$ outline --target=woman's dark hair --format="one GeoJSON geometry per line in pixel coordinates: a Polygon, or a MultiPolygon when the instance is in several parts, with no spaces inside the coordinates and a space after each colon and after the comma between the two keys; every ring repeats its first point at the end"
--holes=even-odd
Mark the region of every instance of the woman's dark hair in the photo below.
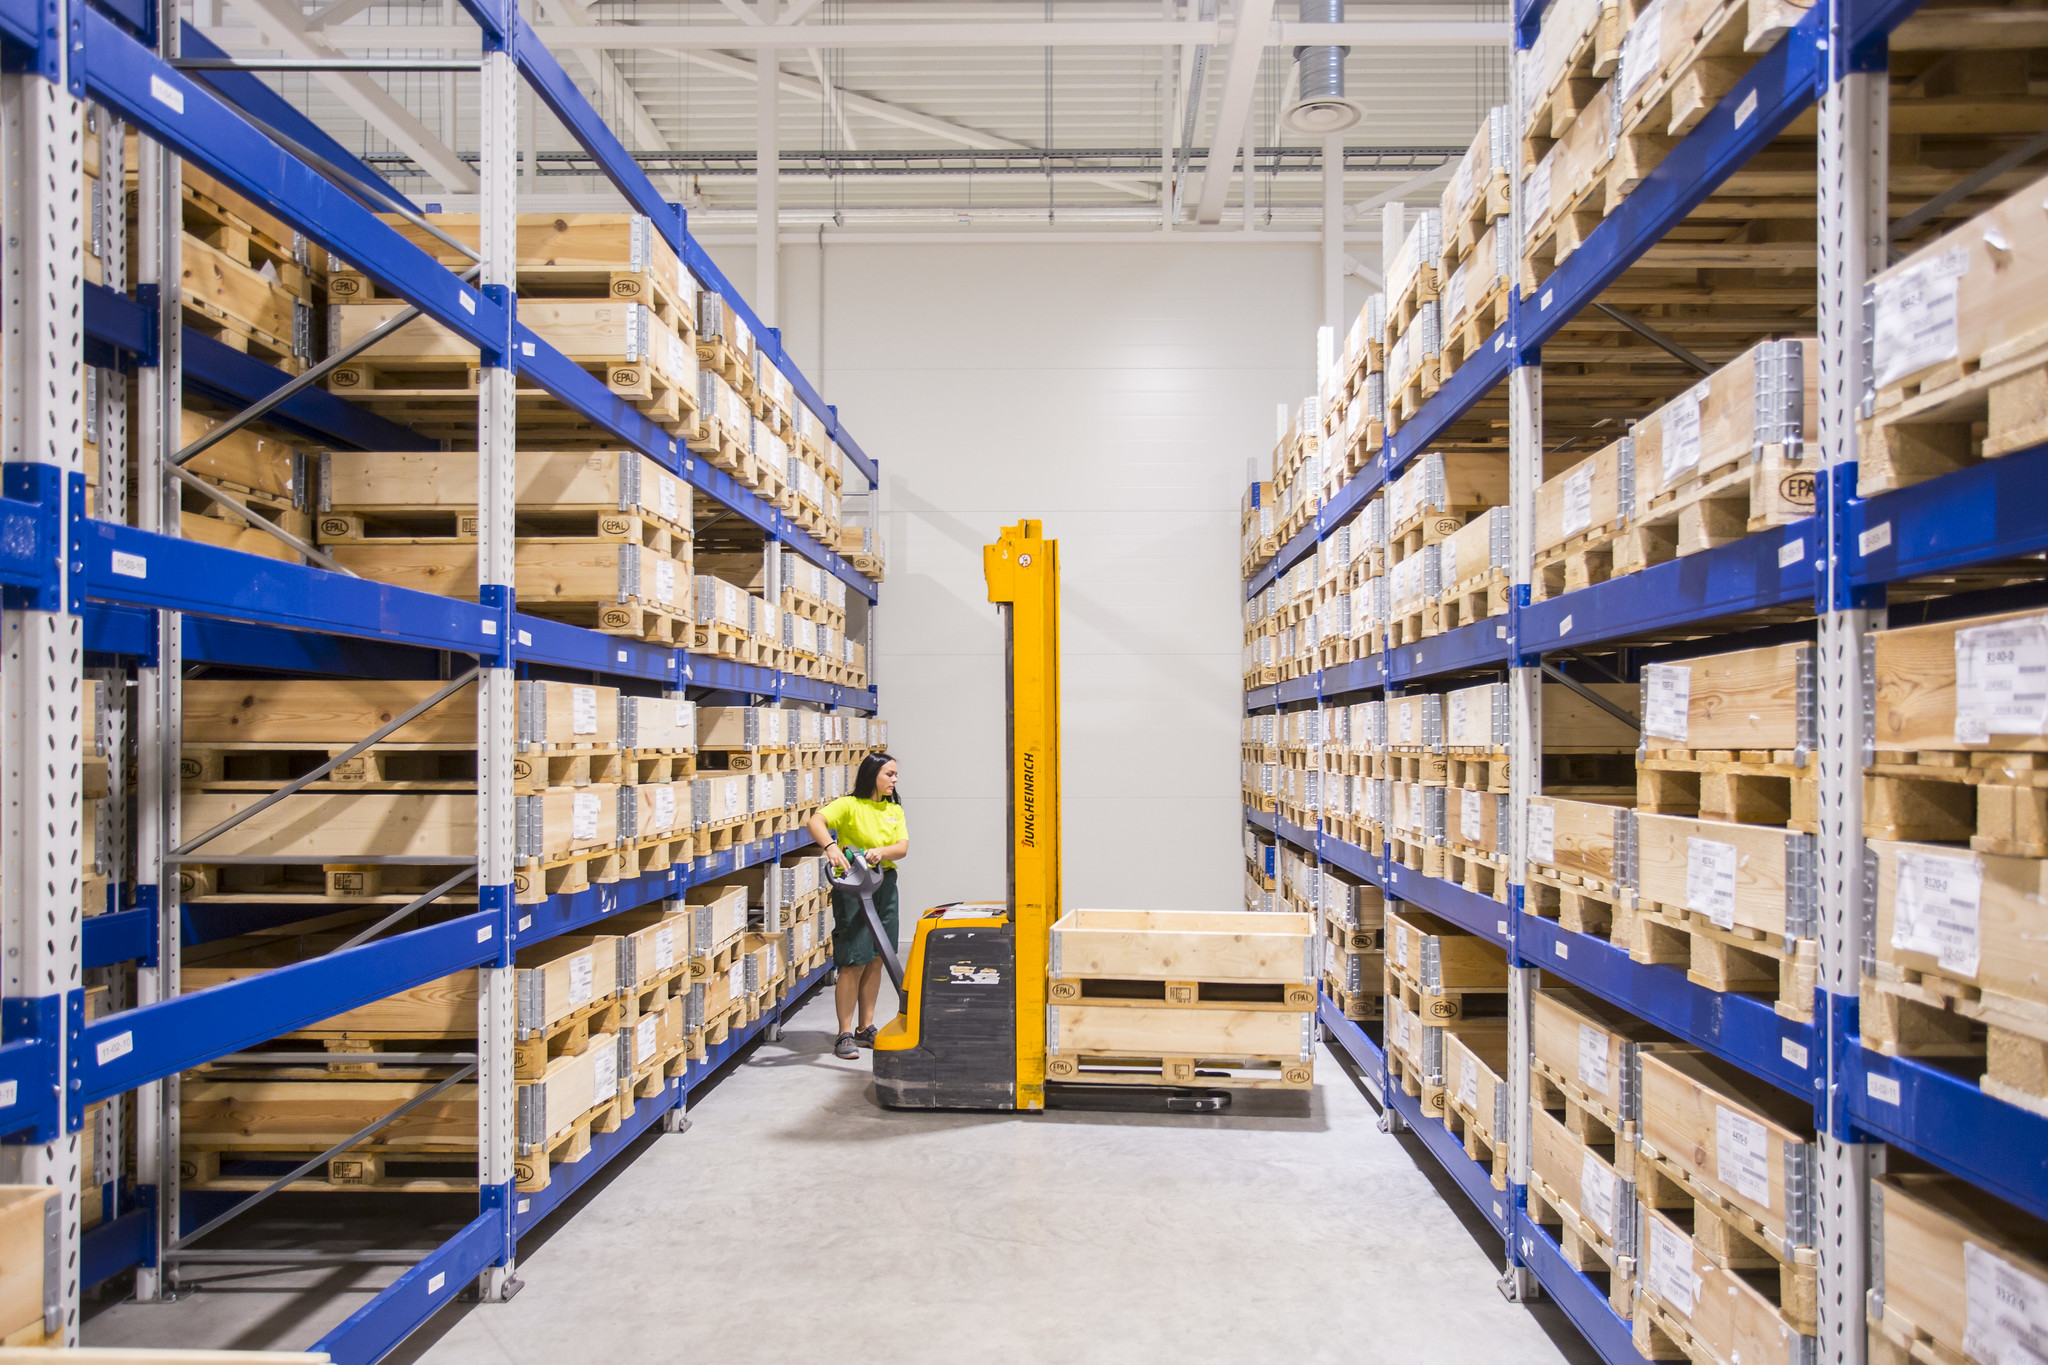
{"type": "Polygon", "coordinates": [[[887,752],[878,752],[868,756],[861,764],[854,783],[853,795],[860,799],[873,800],[877,799],[900,804],[897,794],[893,791],[886,797],[876,797],[878,775],[885,765],[897,761],[887,752]]]}

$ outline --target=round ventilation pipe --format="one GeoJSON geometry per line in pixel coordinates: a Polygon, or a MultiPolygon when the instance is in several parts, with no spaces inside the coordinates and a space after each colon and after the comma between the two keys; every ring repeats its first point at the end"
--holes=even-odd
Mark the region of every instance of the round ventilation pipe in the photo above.
{"type": "MultiPolygon", "coordinates": [[[[1348,131],[1363,119],[1363,110],[1345,95],[1344,64],[1350,48],[1343,46],[1296,47],[1294,54],[1298,67],[1298,98],[1282,113],[1282,125],[1294,133],[1321,138],[1348,131]]],[[[1345,0],[1299,0],[1299,17],[1302,23],[1343,23],[1345,0]]]]}

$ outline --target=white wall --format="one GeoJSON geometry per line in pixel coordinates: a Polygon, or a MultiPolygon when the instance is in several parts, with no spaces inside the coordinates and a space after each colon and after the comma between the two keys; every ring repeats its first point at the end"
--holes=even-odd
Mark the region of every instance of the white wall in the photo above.
{"type": "MultiPolygon", "coordinates": [[[[866,450],[881,459],[888,563],[874,667],[902,771],[914,851],[902,874],[906,914],[943,901],[1001,896],[1005,872],[1002,642],[995,608],[987,602],[979,552],[1001,525],[1036,516],[1060,542],[1062,565],[1066,905],[1226,909],[1241,905],[1239,506],[1249,459],[1271,449],[1275,408],[1312,390],[1319,287],[1315,247],[1141,244],[837,245],[818,250],[785,246],[781,275],[786,340],[866,450]],[[816,363],[821,296],[824,363],[816,363]]],[[[750,252],[716,253],[743,291],[753,279],[750,252]]]]}

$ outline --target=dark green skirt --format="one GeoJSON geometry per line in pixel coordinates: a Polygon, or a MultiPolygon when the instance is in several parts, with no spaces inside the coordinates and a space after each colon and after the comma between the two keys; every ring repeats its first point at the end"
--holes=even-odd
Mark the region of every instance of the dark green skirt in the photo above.
{"type": "MultiPolygon", "coordinates": [[[[877,948],[858,897],[848,892],[834,889],[832,896],[834,916],[834,964],[842,967],[859,966],[877,959],[877,948]]],[[[875,909],[893,946],[899,939],[897,874],[894,867],[884,870],[881,884],[873,894],[875,909]]]]}

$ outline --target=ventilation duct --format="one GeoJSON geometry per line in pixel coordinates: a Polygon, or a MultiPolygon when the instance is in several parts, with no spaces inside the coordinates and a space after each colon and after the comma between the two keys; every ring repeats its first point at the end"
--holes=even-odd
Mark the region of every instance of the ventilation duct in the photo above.
{"type": "MultiPolygon", "coordinates": [[[[1344,46],[1296,47],[1294,54],[1298,69],[1298,96],[1282,115],[1281,124],[1293,133],[1320,138],[1342,133],[1357,125],[1363,119],[1363,110],[1345,96],[1344,65],[1350,49],[1344,46]]],[[[1299,0],[1299,18],[1302,23],[1340,23],[1344,21],[1345,0],[1299,0]]]]}

